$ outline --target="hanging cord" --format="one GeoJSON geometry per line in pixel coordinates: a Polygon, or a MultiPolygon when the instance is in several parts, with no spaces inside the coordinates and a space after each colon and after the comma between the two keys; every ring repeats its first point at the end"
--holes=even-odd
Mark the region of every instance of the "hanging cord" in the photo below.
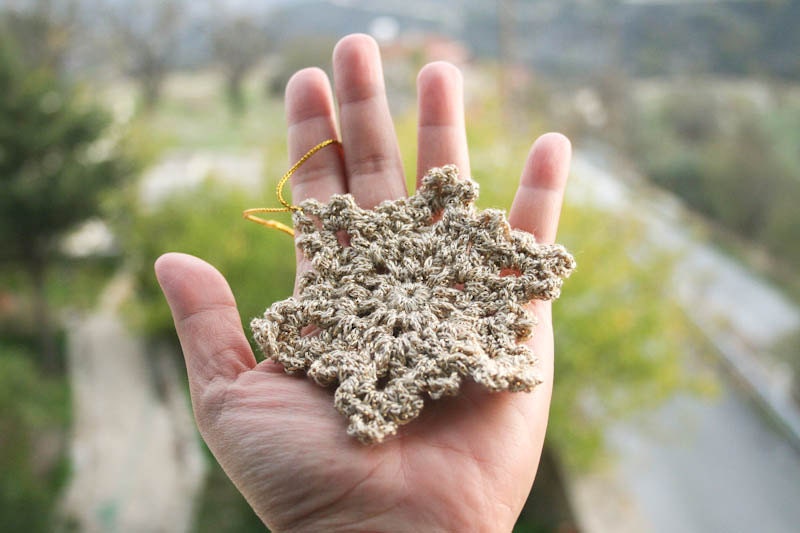
{"type": "Polygon", "coordinates": [[[276,197],[283,207],[265,208],[253,208],[243,211],[243,218],[264,226],[281,231],[294,237],[295,232],[292,228],[282,223],[275,220],[262,218],[254,215],[257,213],[269,213],[292,212],[300,210],[300,207],[289,203],[283,196],[283,189],[286,183],[297,170],[309,159],[316,153],[322,149],[330,145],[335,144],[341,145],[341,142],[335,139],[328,139],[316,145],[309,150],[285,173],[279,181],[276,188],[276,197]]]}

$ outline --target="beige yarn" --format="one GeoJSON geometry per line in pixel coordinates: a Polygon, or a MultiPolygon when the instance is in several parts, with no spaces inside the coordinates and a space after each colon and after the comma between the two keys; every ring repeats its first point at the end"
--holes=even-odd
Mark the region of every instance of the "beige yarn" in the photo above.
{"type": "Polygon", "coordinates": [[[502,211],[490,209],[479,211],[473,206],[479,187],[470,179],[459,179],[456,166],[430,169],[415,196],[382,203],[373,210],[359,209],[351,195],[334,195],[326,205],[312,199],[301,203],[293,218],[299,235],[296,243],[314,267],[300,278],[297,296],[276,303],[251,323],[255,338],[267,357],[282,364],[288,373],[304,372],[321,386],[335,386],[334,405],[349,421],[347,432],[365,443],[379,442],[419,415],[426,396],[433,399],[456,394],[465,376],[493,391],[529,391],[538,384],[535,355],[524,342],[529,339],[535,322],[523,305],[533,299],[557,299],[563,279],[570,274],[576,263],[561,245],[538,245],[530,234],[511,229],[502,211]]]}

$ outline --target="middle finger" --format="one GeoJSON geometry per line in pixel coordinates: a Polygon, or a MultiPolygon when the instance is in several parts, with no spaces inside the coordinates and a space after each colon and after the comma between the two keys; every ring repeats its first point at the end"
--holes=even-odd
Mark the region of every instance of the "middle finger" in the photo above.
{"type": "Polygon", "coordinates": [[[348,189],[360,207],[370,209],[385,199],[397,199],[406,195],[405,183],[398,144],[386,96],[379,50],[377,44],[371,37],[364,35],[352,35],[342,39],[336,46],[333,59],[335,88],[340,112],[340,121],[348,189]]]}

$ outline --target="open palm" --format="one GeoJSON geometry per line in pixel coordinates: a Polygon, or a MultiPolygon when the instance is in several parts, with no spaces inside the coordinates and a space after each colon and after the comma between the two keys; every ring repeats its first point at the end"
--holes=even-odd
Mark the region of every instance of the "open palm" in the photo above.
{"type": "MultiPolygon", "coordinates": [[[[510,530],[524,503],[536,473],[546,428],[553,373],[553,341],[549,302],[534,302],[530,310],[539,318],[531,345],[539,358],[544,383],[530,393],[489,393],[473,383],[465,382],[460,396],[427,402],[420,418],[399,430],[398,435],[377,446],[365,446],[345,434],[346,420],[334,409],[332,393],[307,379],[287,375],[272,361],[257,363],[244,334],[233,295],[221,274],[202,260],[182,254],[166,254],[156,262],[156,273],[172,310],[186,361],[195,416],[202,435],[226,472],[265,523],[274,530],[305,531],[367,530],[417,531],[510,530]]],[[[365,209],[406,194],[400,156],[386,99],[378,48],[373,40],[360,34],[341,39],[334,52],[334,71],[342,149],[326,148],[306,163],[291,179],[294,203],[310,198],[325,200],[335,193],[350,193],[365,209]]],[[[419,73],[418,179],[428,168],[455,162],[465,176],[470,174],[463,114],[461,73],[447,63],[431,63],[419,73]]],[[[512,226],[533,233],[539,242],[551,242],[555,236],[570,156],[570,143],[560,134],[546,134],[533,143],[509,217],[512,226]]],[[[322,70],[308,69],[296,73],[286,88],[289,158],[295,161],[319,141],[338,137],[331,86],[322,70]]],[[[298,256],[298,272],[309,267],[303,256],[298,256]]]]}

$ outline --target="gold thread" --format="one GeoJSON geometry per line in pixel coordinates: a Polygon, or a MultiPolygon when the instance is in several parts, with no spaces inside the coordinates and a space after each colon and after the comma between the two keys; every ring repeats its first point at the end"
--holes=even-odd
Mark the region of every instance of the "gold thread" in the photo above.
{"type": "Polygon", "coordinates": [[[243,212],[243,217],[246,219],[269,228],[278,230],[288,234],[294,237],[294,230],[290,227],[278,221],[270,219],[264,219],[260,217],[254,216],[254,213],[269,212],[276,212],[269,208],[251,208],[253,209],[248,209],[243,212]]]}
{"type": "Polygon", "coordinates": [[[285,173],[279,181],[276,188],[276,197],[283,207],[267,208],[254,208],[243,210],[243,218],[264,226],[281,231],[294,237],[294,230],[290,227],[280,222],[270,219],[266,219],[256,216],[255,213],[268,213],[291,212],[300,210],[300,207],[289,203],[283,196],[283,189],[286,183],[297,170],[310,158],[316,153],[322,149],[332,144],[341,144],[341,142],[335,139],[328,139],[311,148],[285,173]]]}

